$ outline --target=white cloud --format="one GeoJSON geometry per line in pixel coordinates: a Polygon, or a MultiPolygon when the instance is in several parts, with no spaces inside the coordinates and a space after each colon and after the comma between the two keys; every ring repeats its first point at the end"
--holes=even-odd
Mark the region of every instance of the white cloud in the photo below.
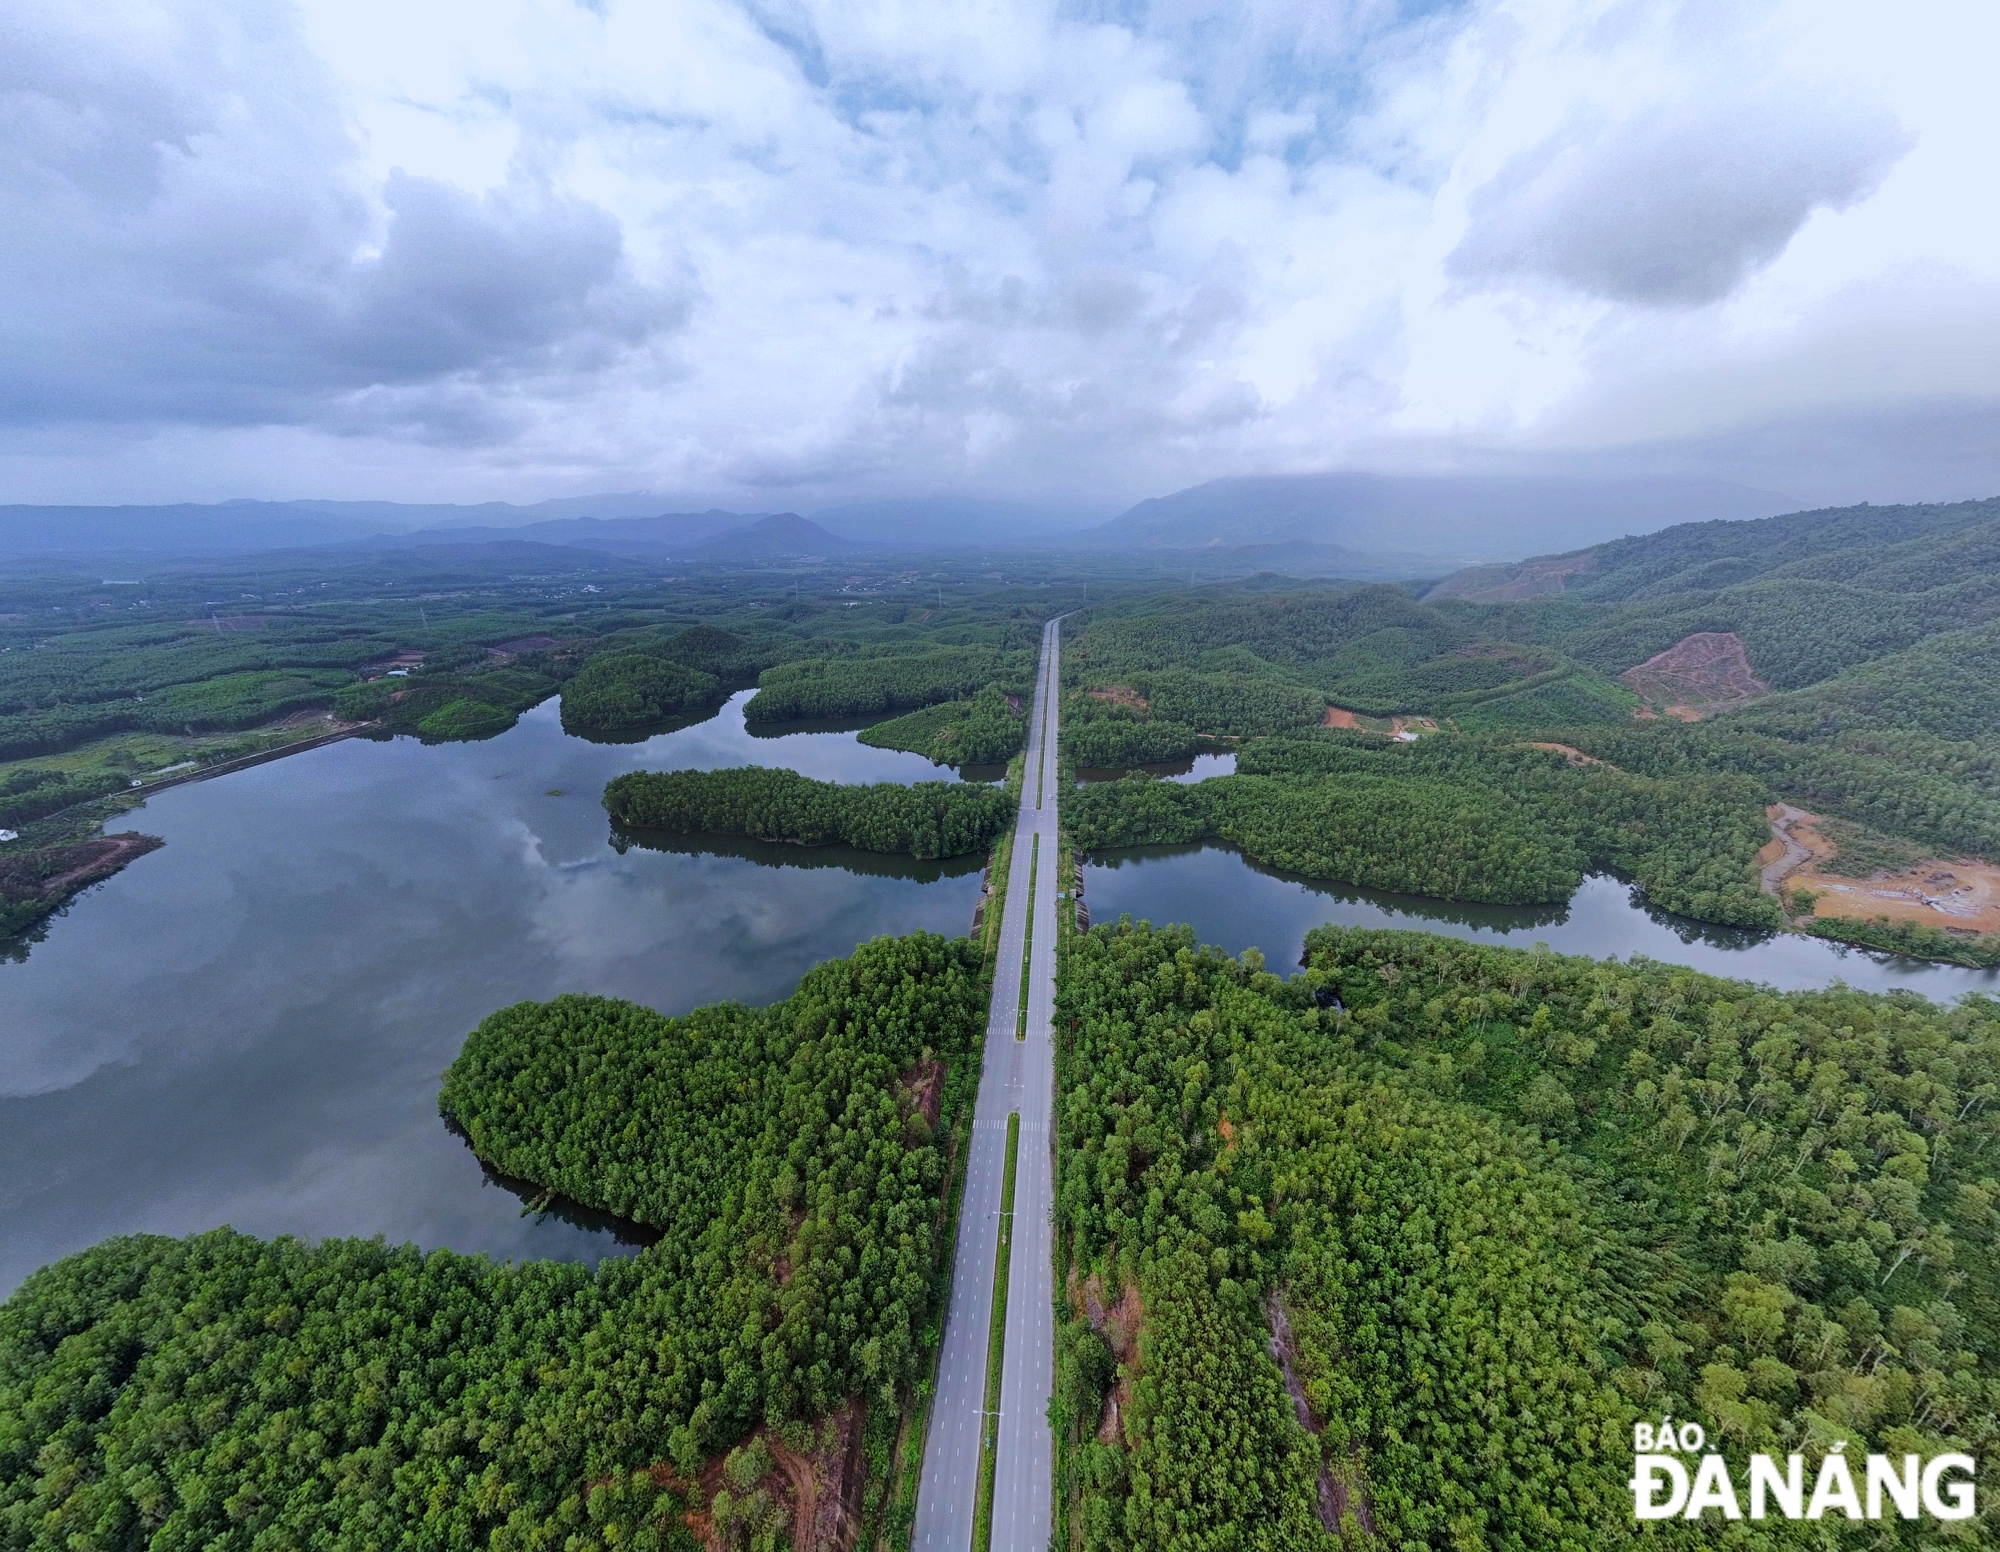
{"type": "MultiPolygon", "coordinates": [[[[1227,472],[1508,458],[1704,456],[1785,489],[1820,466],[1819,416],[1906,440],[1914,405],[1943,403],[1932,448],[2000,397],[1984,343],[2000,323],[2000,252],[1984,162],[2000,113],[1980,74],[2000,26],[1984,8],[1786,1],[1482,0],[1403,19],[1395,6],[1189,3],[1087,15],[1052,4],[791,3],[311,0],[301,8],[142,0],[81,9],[28,0],[0,53],[0,392],[0,474],[22,498],[115,499],[317,494],[524,497],[598,487],[737,490],[792,504],[936,488],[1107,504],[1227,472]]],[[[1955,443],[1948,455],[1874,460],[1855,495],[1920,494],[1928,466],[2000,470],[1955,443]]]]}

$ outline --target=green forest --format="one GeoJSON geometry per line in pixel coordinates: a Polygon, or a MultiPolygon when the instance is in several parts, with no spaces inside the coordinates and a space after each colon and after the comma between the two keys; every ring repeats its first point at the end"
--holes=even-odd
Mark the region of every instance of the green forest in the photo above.
{"type": "MultiPolygon", "coordinates": [[[[262,1241],[224,1229],[183,1239],[117,1238],[37,1272],[0,1309],[0,1546],[10,1548],[368,1546],[585,1551],[697,1546],[682,1519],[695,1473],[761,1426],[808,1449],[816,1421],[854,1397],[893,1431],[900,1400],[919,1379],[941,1274],[946,1147],[985,1015],[976,949],[921,933],[873,942],[808,974],[790,999],[762,1011],[727,1004],[677,1019],[604,998],[568,997],[501,1010],[479,1027],[447,1074],[440,1102],[490,1162],[657,1228],[657,1244],[591,1271],[554,1262],[496,1266],[483,1258],[357,1241],[262,1241]],[[926,1114],[918,1090],[939,1063],[959,1071],[941,1114],[926,1114]]],[[[785,1533],[759,1481],[772,1457],[752,1444],[729,1457],[750,1544],[771,1545],[785,1533]]]]}
{"type": "MultiPolygon", "coordinates": [[[[1305,973],[1288,981],[1166,930],[1119,923],[1072,940],[1059,997],[1058,1273],[1065,1297],[1053,1415],[1071,1546],[1095,1548],[1371,1546],[1601,1547],[1639,1539],[1626,1487],[1635,1419],[1700,1419],[1739,1471],[1749,1450],[1779,1451],[1991,1451],[2000,1381],[1999,1183],[1992,1177],[2000,1085],[2000,1008],[1981,998],[1944,1010],[1910,994],[1776,993],[1663,965],[1601,963],[1407,933],[1320,928],[1308,936],[1305,973]]],[[[1649,1527],[1650,1542],[1825,1546],[1821,1525],[1770,1522],[1732,1541],[1712,1522],[1649,1527]]],[[[1991,1526],[1880,1523],[1869,1546],[1981,1545],[1991,1526]]]]}
{"type": "Polygon", "coordinates": [[[1298,874],[1443,899],[1523,904],[1566,900],[1589,869],[1613,868],[1631,878],[1657,906],[1700,919],[1748,927],[1775,927],[1780,919],[1776,902],[1760,892],[1754,858],[1769,837],[1762,786],[1745,778],[1699,770],[1652,778],[1603,767],[1575,767],[1562,753],[1500,738],[1434,737],[1403,745],[1360,733],[1323,730],[1307,736],[1250,740],[1238,754],[1237,773],[1186,785],[1140,777],[1078,787],[1065,802],[1066,823],[1084,849],[1220,839],[1260,862],[1298,874]]]}
{"type": "Polygon", "coordinates": [[[565,731],[618,733],[653,726],[690,713],[714,709],[725,696],[717,677],[682,665],[668,658],[635,651],[606,651],[592,656],[562,687],[561,716],[565,731]]]}
{"type": "Polygon", "coordinates": [[[736,836],[814,846],[842,843],[872,852],[905,852],[919,859],[959,856],[986,849],[1012,820],[1014,800],[1002,789],[977,783],[949,782],[846,784],[817,781],[780,768],[739,767],[715,771],[635,772],[613,779],[602,799],[615,824],[631,828],[736,836]]]}
{"type": "MultiPolygon", "coordinates": [[[[1078,841],[1102,848],[1154,840],[1226,839],[1261,861],[1308,875],[1473,900],[1551,899],[1579,869],[1612,868],[1633,879],[1656,906],[1707,921],[1763,928],[1782,922],[1777,902],[1761,894],[1752,858],[1769,835],[1757,810],[1778,800],[1860,826],[1922,856],[2000,859],[2000,546],[2000,502],[1842,510],[1747,522],[1684,525],[1546,562],[1475,569],[1433,585],[1313,583],[1263,577],[1173,600],[1120,595],[1090,610],[1065,649],[1064,754],[1075,766],[1119,769],[1234,744],[1240,775],[1179,792],[1117,784],[1078,792],[1078,841]],[[1696,723],[1661,715],[1617,675],[1696,633],[1735,633],[1761,694],[1734,690],[1696,723]],[[1361,731],[1312,733],[1311,698],[1357,720],[1361,731]],[[1521,747],[1559,744],[1598,764],[1563,763],[1521,747]],[[1391,718],[1422,735],[1410,748],[1390,746],[1391,718]],[[1385,776],[1400,792],[1357,778],[1385,776]]],[[[1979,964],[2000,956],[2000,946],[1941,921],[1919,930],[1816,917],[1804,929],[1877,948],[1979,964]]]]}
{"type": "Polygon", "coordinates": [[[745,716],[750,722],[777,722],[802,719],[849,719],[915,709],[970,696],[994,681],[1013,693],[1026,693],[1033,673],[1033,658],[1026,652],[954,646],[886,655],[811,658],[767,669],[759,678],[759,691],[746,705],[745,716]]]}
{"type": "Polygon", "coordinates": [[[874,725],[858,734],[861,743],[876,747],[899,749],[924,755],[940,765],[1003,764],[1023,749],[1026,733],[1025,713],[1016,709],[998,683],[989,683],[969,698],[941,703],[874,725]]]}

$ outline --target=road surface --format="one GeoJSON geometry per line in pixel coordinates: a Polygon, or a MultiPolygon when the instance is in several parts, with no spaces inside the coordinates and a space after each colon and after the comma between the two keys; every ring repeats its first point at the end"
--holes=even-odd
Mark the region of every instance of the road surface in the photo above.
{"type": "Polygon", "coordinates": [[[1046,1415],[1053,1375],[1051,1127],[1054,1083],[1052,1029],[1056,956],[1056,896],[1067,882],[1058,878],[1056,726],[1059,691],[1059,620],[1045,626],[1036,695],[1031,706],[1024,787],[1009,870],[985,1050],[944,1335],[921,1478],[913,1543],[915,1552],[967,1552],[973,1534],[999,1211],[1008,1116],[1021,1115],[991,1541],[994,1552],[1044,1552],[1051,1535],[1053,1447],[1046,1415]],[[1040,837],[1024,1040],[1016,1040],[1024,949],[1028,949],[1031,869],[1040,837]]]}

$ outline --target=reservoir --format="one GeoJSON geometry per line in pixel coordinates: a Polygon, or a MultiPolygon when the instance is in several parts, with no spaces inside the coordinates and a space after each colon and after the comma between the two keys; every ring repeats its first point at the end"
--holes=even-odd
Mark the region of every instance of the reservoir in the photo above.
{"type": "MultiPolygon", "coordinates": [[[[351,739],[216,779],[162,791],[113,827],[160,834],[168,844],[77,899],[20,963],[0,963],[0,1297],[36,1267],[116,1233],[190,1233],[226,1223],[255,1235],[360,1235],[495,1255],[592,1260],[634,1248],[619,1226],[578,1211],[528,1214],[508,1183],[491,1180],[435,1112],[439,1075],[481,1018],[507,1003],[578,991],[626,997],[674,1014],[721,998],[764,1004],[788,994],[806,969],[880,933],[966,931],[979,895],[983,858],[924,864],[872,854],[681,837],[614,838],[598,800],[605,782],[629,770],[767,764],[837,781],[958,779],[923,757],[861,746],[851,726],[745,727],[744,694],[705,721],[635,743],[597,744],[563,734],[553,700],[488,742],[443,745],[351,739]]],[[[1256,945],[1280,974],[1295,968],[1306,930],[1323,922],[1409,928],[1598,957],[1639,954],[1791,990],[1842,981],[1867,991],[1907,986],[1939,1000],[2000,988],[2000,975],[1888,959],[1809,939],[1729,932],[1647,911],[1617,879],[1590,878],[1566,906],[1531,910],[1450,905],[1286,877],[1210,845],[1115,852],[1088,859],[1085,898],[1096,921],[1183,922],[1234,953],[1256,945]]],[[[1174,776],[1217,774],[1223,759],[1204,756],[1174,776]]]]}
{"type": "Polygon", "coordinates": [[[745,729],[742,694],[710,720],[638,743],[596,744],[563,734],[552,699],[496,739],[466,745],[350,739],[219,778],[167,790],[110,827],[160,834],[168,844],[77,899],[20,963],[0,963],[0,1296],[40,1264],[121,1232],[189,1233],[226,1223],[257,1235],[373,1235],[495,1255],[591,1259],[624,1248],[603,1221],[531,1214],[446,1131],[435,1109],[439,1077],[469,1031],[496,1007],[576,990],[630,998],[674,1014],[722,998],[764,1004],[788,994],[806,969],[880,933],[966,932],[981,889],[982,856],[928,864],[849,851],[742,843],[615,846],[599,797],[607,780],[628,770],[767,764],[837,781],[956,779],[921,756],[863,747],[848,729],[745,729]]]}

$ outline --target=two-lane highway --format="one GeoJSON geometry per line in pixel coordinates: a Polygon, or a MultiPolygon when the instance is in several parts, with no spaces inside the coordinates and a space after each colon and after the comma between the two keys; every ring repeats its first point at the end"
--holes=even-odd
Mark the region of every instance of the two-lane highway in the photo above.
{"type": "Polygon", "coordinates": [[[1023,792],[1009,869],[984,1057],[945,1328],[917,1507],[914,1546],[920,1552],[967,1552],[973,1536],[1007,1118],[1020,1117],[991,1542],[995,1552],[1043,1552],[1051,1533],[1053,1447],[1046,1415],[1053,1375],[1052,1205],[1053,1020],[1058,893],[1067,886],[1058,869],[1056,748],[1059,695],[1059,620],[1045,626],[1036,695],[1031,706],[1023,792]],[[1028,960],[1026,1038],[1017,1039],[1024,953],[1028,960]],[[1031,870],[1036,871],[1030,936],[1031,870]]]}

